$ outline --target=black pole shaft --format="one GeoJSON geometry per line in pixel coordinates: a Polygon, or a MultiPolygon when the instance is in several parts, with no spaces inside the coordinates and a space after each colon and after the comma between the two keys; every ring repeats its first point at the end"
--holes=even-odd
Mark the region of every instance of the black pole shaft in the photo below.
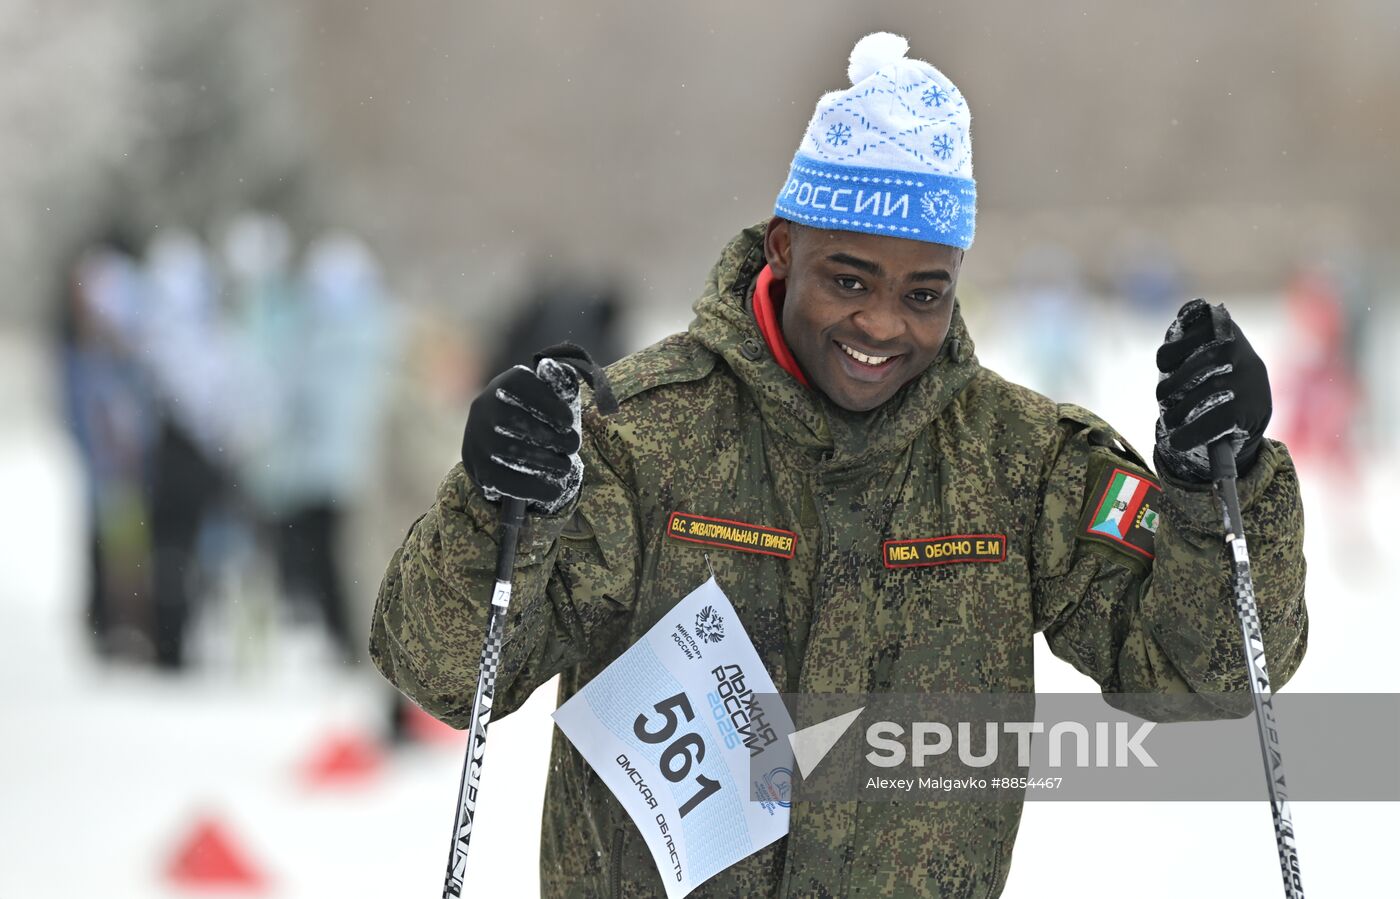
{"type": "Polygon", "coordinates": [[[1254,591],[1237,490],[1237,473],[1233,447],[1228,440],[1219,440],[1209,446],[1214,491],[1222,507],[1226,545],[1231,549],[1235,606],[1239,620],[1270,800],[1276,840],[1286,899],[1303,899],[1298,853],[1282,764],[1282,756],[1260,621],[1254,591]]]}
{"type": "Polygon", "coordinates": [[[480,663],[466,752],[460,785],[451,845],[442,897],[446,899],[458,899],[462,894],[466,862],[473,829],[487,734],[507,610],[511,599],[511,580],[519,534],[525,515],[525,500],[505,496],[500,507],[500,530],[495,582],[480,663]]]}

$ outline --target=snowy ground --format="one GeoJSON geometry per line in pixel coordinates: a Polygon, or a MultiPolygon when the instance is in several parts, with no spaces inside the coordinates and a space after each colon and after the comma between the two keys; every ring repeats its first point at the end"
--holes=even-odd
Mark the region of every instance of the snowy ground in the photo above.
{"type": "MultiPolygon", "coordinates": [[[[287,633],[256,676],[216,670],[173,681],[144,671],[103,669],[90,660],[76,630],[81,572],[78,524],[79,496],[74,459],[45,399],[46,364],[34,345],[0,335],[0,495],[6,499],[0,531],[0,899],[41,899],[79,894],[117,899],[180,896],[161,874],[175,845],[201,815],[217,817],[267,878],[264,894],[275,897],[438,896],[461,760],[460,745],[420,747],[393,755],[381,775],[360,787],[315,791],[298,780],[298,767],[334,730],[376,728],[383,694],[373,675],[342,676],[320,663],[306,637],[287,633]]],[[[1277,896],[1279,880],[1267,807],[1251,803],[1029,803],[1005,896],[1277,896]]],[[[1393,455],[1365,468],[1365,484],[1330,489],[1305,477],[1312,640],[1308,657],[1290,691],[1400,691],[1388,646],[1374,642],[1400,632],[1392,564],[1380,558],[1385,536],[1358,543],[1370,526],[1382,527],[1400,494],[1393,455]]],[[[483,798],[469,876],[470,896],[532,896],[553,690],[546,687],[522,711],[492,726],[483,798]]],[[[1312,802],[1294,806],[1306,887],[1315,896],[1374,896],[1393,843],[1395,805],[1312,802]]],[[[1150,446],[1153,347],[1160,328],[1104,320],[1102,337],[1119,338],[1113,377],[1065,399],[1088,405],[1115,423],[1140,447],[1150,446]]],[[[1038,644],[1038,681],[1042,691],[1082,691],[1092,686],[1038,644]]],[[[983,361],[1016,379],[1018,353],[973,321],[983,361]]],[[[1261,312],[1248,331],[1269,359],[1271,318],[1261,312]]]]}

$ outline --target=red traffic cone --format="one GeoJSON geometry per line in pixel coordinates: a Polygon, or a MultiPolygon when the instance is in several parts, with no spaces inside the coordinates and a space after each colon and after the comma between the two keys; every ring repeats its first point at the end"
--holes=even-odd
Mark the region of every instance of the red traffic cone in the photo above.
{"type": "Polygon", "coordinates": [[[251,893],[261,892],[266,887],[266,876],[252,864],[225,827],[211,816],[196,820],[193,828],[177,847],[166,868],[166,879],[179,886],[186,888],[232,888],[251,893]]]}
{"type": "Polygon", "coordinates": [[[306,786],[316,788],[361,785],[379,776],[384,764],[384,753],[377,743],[361,732],[337,732],[328,736],[301,766],[301,779],[306,786]]]}

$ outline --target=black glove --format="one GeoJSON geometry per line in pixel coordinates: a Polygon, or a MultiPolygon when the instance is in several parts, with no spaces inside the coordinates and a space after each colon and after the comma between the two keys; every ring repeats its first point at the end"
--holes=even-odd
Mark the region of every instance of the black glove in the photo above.
{"type": "Polygon", "coordinates": [[[1239,475],[1243,476],[1255,460],[1272,413],[1271,394],[1265,366],[1222,305],[1210,306],[1204,299],[1195,299],[1182,306],[1157,354],[1157,367],[1162,374],[1156,392],[1161,413],[1156,426],[1156,461],[1158,469],[1182,481],[1211,482],[1207,446],[1222,437],[1232,441],[1239,475]]]}
{"type": "Polygon", "coordinates": [[[559,512],[577,495],[582,479],[579,379],[572,366],[544,357],[534,371],[520,364],[492,379],[471,405],[462,443],[462,460],[466,471],[490,501],[506,496],[524,499],[530,508],[548,514],[559,512]]]}

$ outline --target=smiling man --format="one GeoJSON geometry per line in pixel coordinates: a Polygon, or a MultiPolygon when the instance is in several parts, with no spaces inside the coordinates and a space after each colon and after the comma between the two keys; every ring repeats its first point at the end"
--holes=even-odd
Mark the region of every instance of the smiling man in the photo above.
{"type": "MultiPolygon", "coordinates": [[[[1157,476],[1105,421],[1008,382],[979,365],[955,298],[959,269],[973,238],[976,206],[967,105],[957,87],[929,63],[907,58],[904,39],[882,33],[860,41],[850,59],[851,87],[821,97],[768,221],[738,234],[715,265],[691,326],[607,370],[621,411],[605,418],[553,362],[501,373],[471,406],[458,465],[389,564],[375,609],[370,652],[384,675],[430,712],[461,728],[469,720],[496,557],[497,505],[501,495],[529,500],[491,714],[501,717],[558,674],[561,701],[575,694],[713,571],[778,688],[798,693],[1031,693],[1035,633],[1118,703],[1132,694],[1198,694],[1206,714],[1242,715],[1250,708],[1219,525],[1200,448],[1220,436],[1234,443],[1268,658],[1277,684],[1287,681],[1304,654],[1302,516],[1295,470],[1283,445],[1262,437],[1271,406],[1265,368],[1237,328],[1197,300],[1184,306],[1159,353],[1157,476]],[[707,526],[705,541],[677,537],[676,516],[707,526]]],[[[789,835],[720,872],[691,895],[996,897],[1005,882],[1021,809],[1017,802],[844,803],[794,802],[789,835]]],[[[664,888],[641,833],[578,753],[556,733],[544,817],[540,883],[545,896],[661,896],[664,888]]]]}
{"type": "MultiPolygon", "coordinates": [[[[783,304],[781,332],[809,383],[842,409],[865,413],[885,403],[906,383],[924,372],[940,352],[954,313],[954,288],[964,252],[958,247],[835,230],[813,230],[776,216],[767,224],[765,246],[769,272],[761,281],[760,305],[774,304],[773,285],[781,283],[794,300],[783,304]]],[[[769,333],[770,343],[778,344],[778,335],[769,333]]]]}

